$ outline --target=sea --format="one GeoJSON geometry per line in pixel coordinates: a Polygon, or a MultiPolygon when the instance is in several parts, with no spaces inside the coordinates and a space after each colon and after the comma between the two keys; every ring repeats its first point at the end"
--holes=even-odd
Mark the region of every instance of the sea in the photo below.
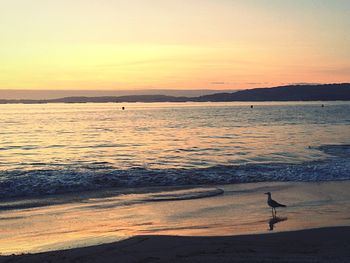
{"type": "Polygon", "coordinates": [[[325,102],[215,102],[157,103],[93,103],[71,104],[8,104],[0,105],[0,199],[25,198],[111,189],[163,186],[219,185],[259,182],[312,182],[350,180],[350,102],[325,102]]]}
{"type": "Polygon", "coordinates": [[[19,104],[0,104],[0,255],[32,253],[89,246],[124,240],[139,235],[221,236],[230,235],[257,234],[325,227],[350,225],[350,102],[325,102],[314,102],[147,103],[19,104]],[[278,209],[278,217],[273,217],[266,201],[265,192],[271,192],[274,199],[288,207],[278,209]]]}

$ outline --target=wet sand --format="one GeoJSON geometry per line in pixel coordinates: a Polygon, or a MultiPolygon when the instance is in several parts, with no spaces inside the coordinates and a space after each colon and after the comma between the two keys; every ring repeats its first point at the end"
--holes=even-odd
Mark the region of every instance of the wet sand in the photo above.
{"type": "Polygon", "coordinates": [[[118,242],[102,245],[61,251],[57,251],[28,255],[0,257],[0,263],[7,262],[118,262],[350,262],[350,227],[334,227],[326,228],[269,234],[216,237],[189,237],[167,236],[139,236],[118,242]]]}
{"type": "MultiPolygon", "coordinates": [[[[91,193],[74,197],[60,196],[37,200],[25,200],[23,204],[20,200],[2,202],[0,214],[0,255],[46,252],[33,257],[33,259],[51,255],[55,258],[62,254],[68,258],[83,253],[82,257],[98,261],[104,260],[105,250],[110,251],[112,257],[121,257],[127,262],[152,262],[152,257],[158,257],[163,260],[186,261],[186,257],[180,255],[195,255],[188,262],[202,261],[207,250],[209,259],[217,257],[225,263],[225,257],[239,257],[239,251],[243,251],[245,257],[252,259],[259,253],[267,257],[281,256],[285,253],[291,255],[295,252],[296,258],[311,255],[315,257],[329,253],[343,257],[349,242],[349,228],[336,228],[340,226],[350,226],[350,180],[340,182],[304,183],[267,183],[243,184],[193,188],[183,190],[168,188],[132,190],[121,193],[115,192],[91,193]],[[263,193],[271,190],[274,199],[288,206],[284,209],[278,209],[277,219],[271,218],[271,212],[266,203],[266,197],[263,193]],[[279,254],[271,253],[274,246],[278,248],[279,254]],[[267,239],[270,243],[263,245],[260,241],[267,239]],[[74,249],[66,252],[47,252],[50,251],[62,251],[67,249],[74,249]],[[306,229],[328,228],[323,230],[306,230],[306,229]],[[250,245],[253,252],[248,252],[250,245]],[[109,245],[102,244],[117,242],[109,245]],[[133,251],[134,246],[139,250],[133,251]],[[217,190],[222,189],[223,193],[217,190]]],[[[19,260],[29,260],[32,256],[1,258],[1,262],[8,259],[19,260]]]]}

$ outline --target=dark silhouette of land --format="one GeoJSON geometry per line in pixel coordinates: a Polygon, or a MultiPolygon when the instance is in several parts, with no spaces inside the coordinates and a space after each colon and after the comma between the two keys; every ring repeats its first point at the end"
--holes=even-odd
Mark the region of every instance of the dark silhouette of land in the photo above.
{"type": "Polygon", "coordinates": [[[169,96],[182,97],[194,97],[213,94],[217,93],[228,92],[237,92],[237,89],[226,90],[222,89],[212,90],[214,89],[184,89],[186,90],[178,89],[134,89],[110,90],[106,90],[102,89],[96,90],[73,89],[69,90],[50,90],[40,89],[42,90],[28,89],[25,90],[21,89],[17,89],[13,90],[9,89],[0,89],[0,98],[5,99],[24,99],[33,100],[54,99],[66,97],[81,97],[79,96],[92,97],[108,96],[117,97],[122,96],[141,95],[152,95],[156,94],[169,96]]]}
{"type": "Polygon", "coordinates": [[[20,99],[16,100],[6,99],[0,99],[0,104],[15,103],[35,104],[42,103],[103,103],[112,102],[116,103],[127,102],[205,102],[219,102],[242,101],[337,101],[335,100],[346,101],[350,100],[350,83],[343,83],[339,84],[330,84],[308,85],[292,85],[269,88],[259,88],[239,91],[232,93],[219,93],[196,97],[180,97],[161,95],[141,95],[119,96],[86,97],[82,96],[76,97],[66,97],[57,99],[37,100],[20,99]]]}
{"type": "Polygon", "coordinates": [[[294,85],[284,86],[269,88],[261,88],[246,90],[239,91],[234,93],[221,93],[210,95],[203,96],[199,97],[200,101],[322,101],[345,100],[350,100],[350,83],[344,83],[342,84],[333,84],[311,85],[294,85]]]}

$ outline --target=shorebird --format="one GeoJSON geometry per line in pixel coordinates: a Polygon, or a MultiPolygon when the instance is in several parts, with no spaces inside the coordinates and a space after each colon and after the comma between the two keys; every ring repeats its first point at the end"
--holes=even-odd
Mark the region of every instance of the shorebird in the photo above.
{"type": "Polygon", "coordinates": [[[271,198],[271,193],[269,192],[264,193],[268,195],[267,203],[272,209],[272,213],[273,217],[275,217],[277,213],[276,212],[276,208],[279,207],[286,207],[286,205],[281,204],[277,202],[271,198]]]}

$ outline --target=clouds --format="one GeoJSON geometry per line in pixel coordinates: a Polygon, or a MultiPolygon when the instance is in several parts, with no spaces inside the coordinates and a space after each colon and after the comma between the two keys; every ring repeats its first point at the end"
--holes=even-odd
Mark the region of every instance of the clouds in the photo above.
{"type": "Polygon", "coordinates": [[[227,85],[232,84],[230,82],[218,81],[213,81],[215,82],[210,82],[210,85],[227,85]]]}

